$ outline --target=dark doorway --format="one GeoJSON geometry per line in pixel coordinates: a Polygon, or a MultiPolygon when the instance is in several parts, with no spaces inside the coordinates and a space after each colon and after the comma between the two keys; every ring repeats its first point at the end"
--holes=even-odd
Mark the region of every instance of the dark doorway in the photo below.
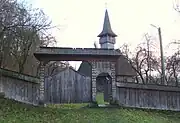
{"type": "Polygon", "coordinates": [[[111,97],[112,93],[112,80],[111,76],[107,73],[102,73],[98,75],[96,79],[96,85],[97,93],[103,93],[104,97],[104,102],[110,102],[111,97]]]}

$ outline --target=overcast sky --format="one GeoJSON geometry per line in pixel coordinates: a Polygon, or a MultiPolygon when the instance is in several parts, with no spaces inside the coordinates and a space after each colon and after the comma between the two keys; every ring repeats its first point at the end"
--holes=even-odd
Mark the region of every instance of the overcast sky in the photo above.
{"type": "Polygon", "coordinates": [[[144,33],[149,33],[154,36],[158,37],[157,29],[150,26],[150,23],[161,27],[163,43],[164,47],[171,41],[175,39],[180,39],[180,15],[173,8],[173,0],[33,0],[31,3],[36,7],[43,9],[53,22],[53,25],[59,25],[60,30],[53,31],[54,36],[55,35],[58,42],[58,46],[62,47],[66,46],[71,47],[93,47],[93,42],[100,40],[96,37],[102,30],[103,22],[105,11],[105,3],[107,3],[107,7],[109,14],[112,29],[118,36],[116,40],[117,42],[115,47],[117,48],[124,43],[131,44],[134,48],[141,41],[144,33]]]}

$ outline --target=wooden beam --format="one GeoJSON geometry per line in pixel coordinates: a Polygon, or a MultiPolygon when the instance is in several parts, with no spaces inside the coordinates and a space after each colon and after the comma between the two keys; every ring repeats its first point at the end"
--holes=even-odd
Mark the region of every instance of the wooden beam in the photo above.
{"type": "Polygon", "coordinates": [[[180,92],[180,87],[171,86],[161,85],[150,85],[146,84],[145,86],[145,84],[141,84],[129,83],[123,83],[117,82],[116,85],[117,87],[122,88],[132,88],[137,89],[152,90],[167,91],[176,92],[180,92]]]}

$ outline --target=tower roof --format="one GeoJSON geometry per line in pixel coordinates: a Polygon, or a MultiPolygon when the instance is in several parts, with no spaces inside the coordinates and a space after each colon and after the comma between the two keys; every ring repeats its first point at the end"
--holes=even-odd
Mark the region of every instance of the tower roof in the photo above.
{"type": "Polygon", "coordinates": [[[112,31],[110,22],[108,12],[106,8],[104,20],[103,28],[102,32],[97,36],[100,37],[107,35],[114,37],[118,36],[112,31]]]}

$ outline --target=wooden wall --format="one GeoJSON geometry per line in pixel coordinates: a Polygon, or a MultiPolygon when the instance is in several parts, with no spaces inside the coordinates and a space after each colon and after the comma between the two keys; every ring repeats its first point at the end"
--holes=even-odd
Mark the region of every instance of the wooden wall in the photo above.
{"type": "Polygon", "coordinates": [[[39,92],[39,88],[38,79],[34,77],[29,76],[20,74],[15,72],[2,69],[0,69],[0,92],[4,92],[5,93],[5,97],[8,98],[16,100],[22,102],[30,104],[37,105],[38,103],[39,92]]]}
{"type": "Polygon", "coordinates": [[[45,78],[45,93],[46,103],[81,103],[90,102],[91,100],[91,78],[89,77],[83,76],[85,75],[80,74],[76,71],[71,68],[68,68],[53,76],[45,78]]]}
{"type": "Polygon", "coordinates": [[[129,83],[130,84],[117,83],[117,99],[119,104],[128,107],[147,108],[154,109],[173,110],[180,111],[180,88],[178,87],[176,87],[152,85],[133,84],[129,83]]]}

